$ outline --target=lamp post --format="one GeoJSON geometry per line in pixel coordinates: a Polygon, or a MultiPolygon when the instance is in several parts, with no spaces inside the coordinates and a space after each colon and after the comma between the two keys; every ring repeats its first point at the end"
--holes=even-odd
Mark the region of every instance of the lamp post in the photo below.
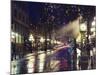
{"type": "Polygon", "coordinates": [[[32,44],[32,48],[34,46],[34,42],[35,40],[32,34],[29,35],[29,40],[32,44]]]}
{"type": "Polygon", "coordinates": [[[81,37],[81,57],[83,54],[83,50],[84,52],[83,47],[83,41],[84,43],[83,39],[85,39],[85,34],[87,30],[87,28],[86,23],[82,23],[81,25],[80,23],[80,27],[81,37]]]}
{"type": "Polygon", "coordinates": [[[81,58],[80,58],[80,66],[82,70],[86,70],[88,68],[88,54],[87,53],[88,51],[87,51],[87,42],[86,41],[88,41],[88,34],[87,37],[85,35],[86,35],[86,33],[88,33],[88,31],[87,31],[87,25],[86,22],[85,23],[80,24],[80,32],[81,32],[81,58]],[[84,42],[86,42],[85,44],[84,42]],[[86,39],[84,40],[84,39],[86,39]],[[85,40],[87,40],[85,41],[85,40]]]}

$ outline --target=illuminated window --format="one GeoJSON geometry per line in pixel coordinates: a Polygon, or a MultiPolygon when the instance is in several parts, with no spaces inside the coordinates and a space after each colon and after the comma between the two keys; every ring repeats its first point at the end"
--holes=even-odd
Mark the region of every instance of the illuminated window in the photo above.
{"type": "Polygon", "coordinates": [[[21,35],[18,35],[19,39],[19,43],[22,43],[21,39],[21,35]]]}
{"type": "Polygon", "coordinates": [[[23,41],[23,39],[21,35],[17,33],[13,32],[11,32],[11,39],[16,40],[16,43],[22,43],[23,41]]]}
{"type": "Polygon", "coordinates": [[[15,33],[13,32],[11,32],[11,42],[15,42],[15,33]]]}
{"type": "Polygon", "coordinates": [[[15,33],[16,39],[16,43],[18,43],[18,33],[15,33]]]}

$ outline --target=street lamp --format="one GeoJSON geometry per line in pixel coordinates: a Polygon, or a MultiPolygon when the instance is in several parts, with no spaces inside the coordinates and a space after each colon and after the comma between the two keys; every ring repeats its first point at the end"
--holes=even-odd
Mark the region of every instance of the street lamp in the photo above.
{"type": "Polygon", "coordinates": [[[96,26],[95,25],[95,21],[92,22],[92,27],[96,26]]]}
{"type": "Polygon", "coordinates": [[[91,32],[95,32],[96,28],[95,29],[96,25],[96,20],[95,16],[93,22],[92,20],[91,28],[91,32]]]}
{"type": "Polygon", "coordinates": [[[95,26],[96,24],[96,17],[94,17],[94,19],[92,23],[92,26],[95,26]]]}
{"type": "Polygon", "coordinates": [[[92,34],[92,35],[90,36],[95,37],[96,29],[96,18],[95,16],[93,21],[92,21],[90,30],[92,34]]]}
{"type": "Polygon", "coordinates": [[[55,41],[51,40],[51,44],[54,44],[54,42],[55,41]]]}
{"type": "Polygon", "coordinates": [[[45,40],[42,36],[40,39],[41,44],[42,43],[46,42],[45,41],[45,40]]]}
{"type": "Polygon", "coordinates": [[[13,32],[11,32],[11,38],[14,39],[15,37],[15,33],[13,32]]]}
{"type": "Polygon", "coordinates": [[[29,39],[29,41],[34,42],[35,40],[32,34],[30,34],[29,39]]]}
{"type": "Polygon", "coordinates": [[[50,41],[50,39],[47,39],[47,41],[50,41]]]}
{"type": "Polygon", "coordinates": [[[58,41],[54,40],[54,44],[58,43],[56,42],[58,41]]]}
{"type": "Polygon", "coordinates": [[[91,27],[91,32],[96,32],[94,31],[96,30],[94,26],[92,29],[91,27]]]}

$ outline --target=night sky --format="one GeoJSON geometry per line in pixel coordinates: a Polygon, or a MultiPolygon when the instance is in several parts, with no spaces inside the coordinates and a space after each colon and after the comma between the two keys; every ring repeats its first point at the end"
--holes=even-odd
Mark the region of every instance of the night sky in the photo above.
{"type": "Polygon", "coordinates": [[[26,12],[28,13],[31,20],[32,20],[33,24],[38,24],[40,22],[46,22],[48,18],[49,21],[52,21],[52,17],[53,19],[54,17],[53,22],[54,23],[57,25],[62,25],[66,24],[71,21],[75,20],[79,15],[80,14],[85,18],[83,19],[87,19],[88,18],[88,16],[91,21],[92,19],[96,14],[95,15],[96,9],[96,7],[95,6],[91,6],[77,5],[60,4],[50,3],[44,3],[34,2],[30,2],[16,1],[16,4],[20,7],[26,12]]]}

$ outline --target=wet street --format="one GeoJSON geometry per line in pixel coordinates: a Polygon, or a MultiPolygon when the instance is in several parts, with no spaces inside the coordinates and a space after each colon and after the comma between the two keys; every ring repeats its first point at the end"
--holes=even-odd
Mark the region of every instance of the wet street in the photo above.
{"type": "MultiPolygon", "coordinates": [[[[30,73],[28,74],[32,73],[36,73],[39,72],[37,73],[46,72],[50,72],[65,71],[69,71],[73,70],[73,60],[72,55],[69,54],[69,56],[67,52],[68,52],[68,49],[64,48],[66,49],[62,48],[61,50],[53,51],[48,50],[47,52],[43,51],[41,51],[37,52],[37,56],[35,53],[27,54],[24,58],[16,60],[13,60],[11,63],[11,68],[12,74],[21,74],[30,73]]],[[[95,64],[95,59],[92,61],[90,60],[92,59],[88,60],[88,65],[87,70],[92,69],[93,69],[91,66],[91,62],[93,62],[95,64]]],[[[75,60],[77,61],[76,67],[77,69],[75,70],[81,70],[81,67],[77,64],[79,64],[79,59],[75,60]]],[[[79,54],[78,53],[77,57],[81,56],[79,54]]],[[[94,66],[95,69],[95,65],[94,64],[94,66]]]]}

